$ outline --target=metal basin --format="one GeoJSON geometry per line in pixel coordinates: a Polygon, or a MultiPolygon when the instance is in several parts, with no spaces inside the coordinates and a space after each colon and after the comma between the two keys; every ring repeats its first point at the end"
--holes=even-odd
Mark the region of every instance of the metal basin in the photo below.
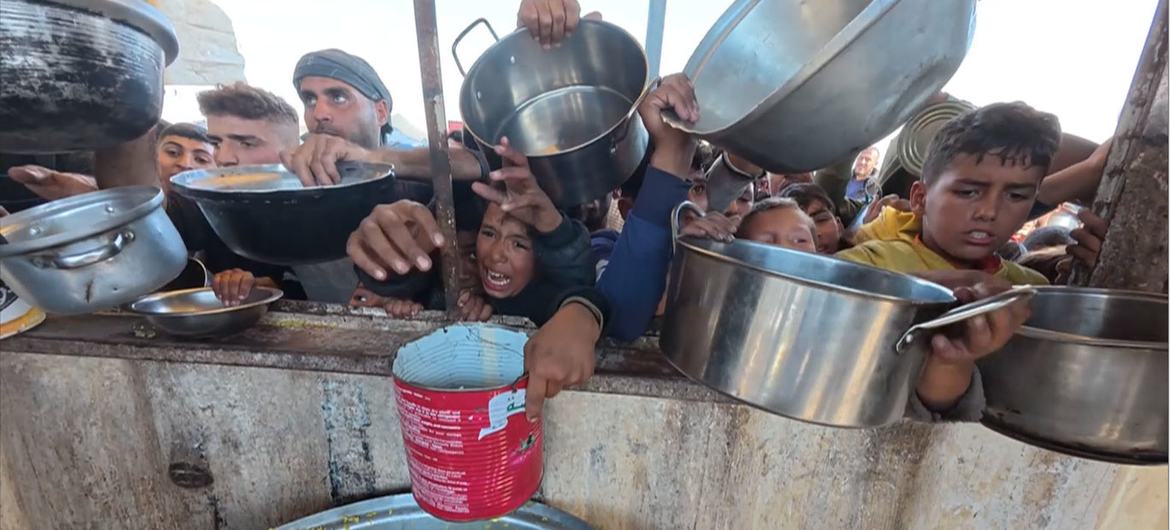
{"type": "Polygon", "coordinates": [[[178,56],[178,41],[170,21],[148,3],[138,0],[4,0],[0,5],[0,78],[4,81],[0,96],[0,151],[15,153],[44,153],[95,149],[113,146],[141,136],[158,121],[163,106],[163,69],[178,56]]]}
{"type": "Polygon", "coordinates": [[[284,293],[277,289],[254,286],[248,297],[237,306],[224,306],[210,288],[198,288],[152,294],[133,302],[128,309],[132,312],[144,316],[151,324],[169,334],[180,337],[220,337],[240,332],[254,325],[267,311],[268,305],[282,297],[284,293]]]}
{"type": "MultiPolygon", "coordinates": [[[[632,175],[645,154],[649,137],[636,110],[641,97],[647,92],[648,65],[639,42],[615,24],[583,19],[573,34],[558,47],[547,51],[524,30],[519,30],[501,39],[484,53],[467,72],[460,94],[460,108],[466,130],[487,150],[505,136],[528,157],[529,165],[542,188],[560,208],[582,204],[611,192],[632,175]]],[[[476,24],[490,25],[482,19],[473,22],[455,41],[452,51],[476,24]]]]}
{"type": "Polygon", "coordinates": [[[1039,287],[1032,306],[1033,316],[1001,351],[978,362],[987,402],[982,422],[990,428],[1021,441],[1076,456],[1126,464],[1167,464],[1167,415],[1167,296],[1157,294],[1070,287],[1039,287]]]}
{"type": "Polygon", "coordinates": [[[433,195],[430,182],[395,178],[390,166],[349,162],[338,163],[342,179],[339,185],[304,188],[296,176],[281,165],[245,166],[183,172],[171,178],[173,190],[197,203],[213,229],[230,249],[238,254],[260,262],[282,265],[298,265],[330,261],[346,257],[345,245],[350,234],[377,205],[407,199],[428,203],[433,195]]]}
{"type": "Polygon", "coordinates": [[[459,523],[444,521],[429,515],[420,508],[411,494],[400,494],[367,500],[314,514],[280,526],[275,530],[303,530],[308,529],[339,530],[346,528],[369,530],[478,530],[496,528],[503,530],[592,530],[593,527],[572,515],[547,505],[535,502],[526,503],[512,513],[486,521],[459,523]]]}
{"type": "Polygon", "coordinates": [[[839,427],[877,427],[901,419],[925,357],[931,330],[954,324],[1030,296],[1031,288],[1019,288],[947,311],[957,304],[950,289],[921,279],[830,257],[741,240],[728,244],[707,240],[678,238],[668,285],[666,311],[660,345],[668,360],[684,374],[720,392],[773,413],[808,422],[839,427]]]}
{"type": "Polygon", "coordinates": [[[0,251],[0,277],[25,301],[48,312],[63,314],[79,314],[119,306],[160,288],[180,274],[187,258],[183,241],[162,207],[163,192],[155,186],[128,186],[88,193],[54,201],[5,217],[0,225],[0,251]]]}
{"type": "Polygon", "coordinates": [[[697,123],[671,122],[776,173],[795,173],[817,170],[852,157],[905,122],[930,96],[935,95],[957,70],[970,45],[975,21],[975,0],[837,0],[829,2],[809,2],[802,0],[738,0],[731,5],[699,44],[683,71],[693,80],[702,118],[697,123]]]}

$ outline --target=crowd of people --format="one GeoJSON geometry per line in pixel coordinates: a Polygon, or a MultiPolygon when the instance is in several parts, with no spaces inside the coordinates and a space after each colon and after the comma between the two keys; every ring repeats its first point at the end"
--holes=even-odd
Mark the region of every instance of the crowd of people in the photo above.
{"type": "MultiPolygon", "coordinates": [[[[680,236],[730,241],[738,239],[839,258],[897,272],[918,275],[954,289],[960,301],[985,297],[1018,284],[1043,284],[1066,279],[1071,259],[1092,265],[1104,233],[1104,222],[1083,211],[1084,227],[1065,232],[1039,231],[1022,244],[1028,251],[1005,257],[1002,250],[1022,226],[1049,205],[1091,198],[1104,165],[1108,142],[1084,159],[1053,171],[1063,143],[1058,119],[1021,103],[994,103],[960,116],[939,130],[916,181],[905,193],[884,195],[877,176],[878,150],[870,147],[844,163],[850,176],[842,194],[835,195],[822,185],[821,172],[776,175],[666,124],[661,115],[668,110],[691,122],[703,111],[685,74],[673,74],[655,84],[638,109],[651,141],[643,164],[619,188],[589,204],[561,211],[538,185],[525,156],[503,138],[487,149],[460,135],[451,135],[451,166],[455,185],[457,238],[464,253],[458,312],[467,321],[503,314],[527,317],[539,326],[526,347],[529,417],[539,416],[544,399],[588,378],[594,371],[596,343],[605,336],[624,341],[643,336],[663,312],[673,246],[672,211],[687,200],[707,213],[685,217],[680,236]],[[719,163],[753,179],[726,207],[710,208],[707,175],[719,163]]],[[[291,267],[256,262],[230,251],[191,200],[170,192],[169,177],[193,169],[282,163],[307,186],[328,186],[340,181],[337,163],[344,160],[391,163],[399,174],[429,175],[429,151],[404,140],[391,124],[392,93],[366,60],[331,48],[304,55],[290,75],[304,112],[265,89],[237,82],[198,94],[198,103],[207,127],[184,123],[158,127],[141,140],[155,149],[149,176],[166,191],[166,209],[191,253],[197,253],[214,275],[213,290],[227,305],[241,302],[255,285],[280,286],[290,297],[384,308],[389,317],[408,318],[423,310],[444,308],[438,250],[449,243],[435,218],[434,205],[404,200],[376,207],[349,238],[346,259],[333,263],[291,267]],[[302,117],[309,134],[299,135],[302,117]]],[[[907,413],[920,420],[978,419],[982,394],[974,361],[999,349],[1030,314],[1026,303],[1019,303],[964,323],[962,334],[937,334],[907,413]]],[[[581,17],[577,0],[524,0],[517,18],[546,47],[570,36],[581,17]]],[[[49,200],[98,189],[94,177],[22,165],[8,175],[49,200]]]]}

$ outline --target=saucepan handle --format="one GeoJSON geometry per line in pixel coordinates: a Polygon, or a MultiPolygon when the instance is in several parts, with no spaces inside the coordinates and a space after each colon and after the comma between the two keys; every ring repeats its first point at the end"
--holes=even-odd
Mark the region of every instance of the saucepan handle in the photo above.
{"type": "Polygon", "coordinates": [[[126,229],[126,231],[116,233],[109,243],[104,244],[94,249],[80,253],[64,256],[57,256],[45,262],[55,268],[65,270],[75,269],[87,266],[112,258],[121,252],[127,243],[134,239],[134,233],[126,229]]]}
{"type": "Polygon", "coordinates": [[[499,42],[499,37],[489,22],[483,18],[478,18],[466,27],[455,39],[451,47],[451,51],[456,63],[457,68],[462,76],[466,76],[466,72],[464,68],[457,52],[457,48],[460,43],[474,27],[480,24],[484,25],[490,33],[495,41],[499,42]]]}
{"type": "Polygon", "coordinates": [[[925,332],[967,320],[974,317],[996,311],[1018,301],[1031,299],[1037,292],[1034,288],[1026,286],[1018,286],[998,294],[953,309],[934,319],[913,326],[905,332],[896,344],[895,349],[899,354],[905,351],[925,332]]]}
{"type": "Polygon", "coordinates": [[[673,246],[675,241],[679,240],[679,233],[682,229],[682,216],[683,212],[690,212],[702,218],[708,214],[703,209],[689,200],[683,200],[679,205],[674,207],[674,212],[670,212],[670,240],[673,246]]]}

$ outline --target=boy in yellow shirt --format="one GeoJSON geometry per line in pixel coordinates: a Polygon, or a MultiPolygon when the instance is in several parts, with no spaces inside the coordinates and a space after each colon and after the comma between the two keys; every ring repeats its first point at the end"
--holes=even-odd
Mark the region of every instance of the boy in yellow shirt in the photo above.
{"type": "Polygon", "coordinates": [[[983,271],[1014,284],[1046,284],[1047,280],[1037,272],[997,257],[994,253],[1026,222],[1039,186],[1059,145],[1061,137],[1059,124],[1055,116],[1037,111],[1021,102],[989,105],[956,118],[943,127],[932,142],[923,168],[921,180],[913,184],[910,195],[911,213],[886,209],[879,218],[857,234],[855,247],[836,254],[841,258],[899,272],[914,274],[930,271],[971,270],[983,271]]]}
{"type": "MultiPolygon", "coordinates": [[[[941,129],[930,146],[920,181],[913,183],[910,195],[911,213],[888,209],[855,236],[856,247],[835,254],[840,258],[928,278],[945,284],[947,277],[966,274],[985,277],[1004,288],[1008,284],[1047,284],[1046,278],[1034,271],[997,257],[995,253],[1026,221],[1042,182],[1062,137],[1056,117],[1017,102],[990,105],[955,118],[941,129]]],[[[922,405],[931,413],[950,411],[951,417],[977,418],[983,391],[974,361],[1002,346],[1027,315],[1026,305],[1013,303],[1012,314],[1004,313],[972,318],[965,324],[966,338],[957,343],[939,334],[932,338],[932,347],[911,404],[922,405]],[[956,414],[954,409],[972,409],[956,414]]],[[[991,294],[983,291],[975,299],[991,294]]]]}

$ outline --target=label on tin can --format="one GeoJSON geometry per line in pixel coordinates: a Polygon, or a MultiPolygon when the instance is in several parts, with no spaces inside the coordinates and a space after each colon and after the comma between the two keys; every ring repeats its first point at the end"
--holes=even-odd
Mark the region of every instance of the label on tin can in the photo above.
{"type": "Polygon", "coordinates": [[[482,440],[487,436],[504,429],[507,425],[508,417],[524,411],[525,405],[526,389],[518,389],[511,392],[503,393],[495,396],[490,399],[488,404],[489,426],[481,428],[478,439],[482,440]]]}

